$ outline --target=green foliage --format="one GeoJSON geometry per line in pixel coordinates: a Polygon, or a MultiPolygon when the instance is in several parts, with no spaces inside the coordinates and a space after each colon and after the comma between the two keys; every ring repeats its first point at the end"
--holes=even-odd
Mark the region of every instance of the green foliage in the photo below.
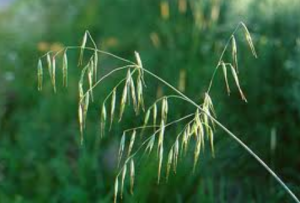
{"type": "MultiPolygon", "coordinates": [[[[183,91],[197,102],[202,98],[226,40],[237,23],[242,20],[250,27],[258,53],[258,60],[248,57],[249,48],[240,43],[242,36],[236,36],[241,85],[249,102],[245,105],[239,98],[238,89],[232,88],[230,97],[227,96],[222,74],[217,74],[212,92],[219,118],[244,140],[269,163],[273,163],[274,168],[296,193],[300,194],[299,160],[297,156],[299,152],[299,77],[299,16],[298,12],[299,4],[296,0],[282,1],[231,1],[189,1],[186,11],[178,9],[179,1],[169,2],[169,17],[162,17],[160,0],[150,2],[129,0],[82,1],[36,1],[17,1],[11,10],[0,13],[0,55],[1,59],[0,82],[0,202],[111,202],[113,195],[113,184],[117,160],[119,141],[123,130],[143,120],[136,120],[128,114],[123,115],[125,121],[119,128],[115,128],[102,140],[98,140],[96,134],[100,134],[99,113],[98,105],[92,105],[87,122],[86,143],[84,147],[80,147],[78,136],[79,131],[76,118],[77,100],[77,79],[80,73],[75,62],[79,54],[74,53],[69,55],[69,74],[68,89],[63,89],[63,81],[57,81],[57,93],[53,95],[49,78],[45,78],[42,94],[36,91],[37,82],[35,73],[38,56],[51,49],[63,45],[80,44],[80,39],[86,29],[90,31],[99,47],[134,61],[133,50],[138,50],[143,60],[143,65],[170,82],[175,86],[180,86],[180,78],[185,78],[183,91]],[[270,137],[272,128],[276,131],[276,148],[270,152],[270,137]],[[238,16],[240,11],[244,12],[245,19],[238,16]]],[[[200,167],[191,176],[193,158],[180,161],[176,177],[171,172],[168,184],[163,179],[158,187],[155,182],[157,172],[156,157],[149,157],[145,162],[154,163],[145,167],[142,160],[136,163],[139,172],[136,184],[135,194],[131,196],[129,191],[124,191],[124,201],[133,202],[165,202],[167,197],[174,202],[288,202],[289,198],[256,162],[221,132],[217,131],[215,141],[215,159],[211,159],[209,153],[205,154],[200,161],[200,167]]],[[[158,96],[169,91],[153,80],[146,90],[152,102],[158,96]]],[[[169,113],[174,118],[191,111],[184,103],[176,103],[169,113]]],[[[116,77],[106,84],[107,88],[97,90],[94,94],[95,99],[106,95],[120,77],[116,77]]],[[[100,58],[103,68],[101,74],[118,64],[106,58],[100,58]]],[[[229,79],[229,83],[233,88],[234,80],[229,79]]],[[[226,57],[231,58],[231,52],[226,57]]]]}

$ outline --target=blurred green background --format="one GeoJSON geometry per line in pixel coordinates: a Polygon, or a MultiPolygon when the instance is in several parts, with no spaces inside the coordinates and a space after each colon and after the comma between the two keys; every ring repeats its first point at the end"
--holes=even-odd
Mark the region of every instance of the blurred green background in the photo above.
{"type": "MultiPolygon", "coordinates": [[[[241,29],[237,35],[238,51],[241,85],[247,95],[248,103],[243,103],[231,79],[232,92],[231,97],[227,96],[222,74],[218,73],[211,93],[219,120],[235,133],[267,163],[283,179],[296,195],[300,197],[300,128],[300,25],[300,0],[245,0],[241,1],[227,0],[77,0],[0,0],[0,203],[63,202],[112,202],[114,180],[119,141],[123,130],[142,123],[142,118],[136,118],[128,110],[122,123],[114,125],[113,130],[103,139],[99,140],[99,110],[102,100],[122,75],[111,78],[97,88],[97,98],[89,113],[84,146],[80,146],[77,119],[77,86],[80,70],[77,66],[78,51],[70,52],[69,59],[70,65],[69,86],[66,90],[59,82],[58,92],[54,95],[49,78],[45,77],[43,92],[37,92],[36,67],[39,56],[50,50],[55,50],[68,45],[80,45],[85,30],[89,30],[99,47],[133,61],[135,49],[140,53],[144,66],[177,87],[199,104],[228,37],[241,20],[248,26],[258,53],[258,59],[253,58],[241,29]],[[271,148],[271,139],[276,145],[271,148]]],[[[188,154],[187,158],[180,158],[177,174],[172,174],[167,184],[164,177],[162,183],[157,186],[157,158],[155,154],[149,158],[143,157],[136,162],[137,174],[134,195],[130,195],[128,187],[125,191],[123,202],[292,202],[291,198],[257,162],[221,130],[217,128],[215,142],[216,157],[212,159],[209,149],[202,155],[196,172],[192,174],[193,148],[188,154]]],[[[146,104],[151,104],[158,95],[172,93],[159,83],[147,77],[146,104]]],[[[180,102],[171,102],[170,110],[171,120],[194,111],[193,107],[180,102]]],[[[107,58],[100,58],[100,75],[116,66],[115,60],[107,58]]],[[[166,133],[171,138],[182,126],[178,125],[166,133]]],[[[231,57],[229,52],[227,59],[231,57]]]]}

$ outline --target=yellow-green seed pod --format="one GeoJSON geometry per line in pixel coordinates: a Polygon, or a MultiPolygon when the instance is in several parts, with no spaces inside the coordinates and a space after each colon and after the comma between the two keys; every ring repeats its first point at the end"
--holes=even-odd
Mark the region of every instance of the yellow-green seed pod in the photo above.
{"type": "Polygon", "coordinates": [[[43,82],[43,70],[42,63],[41,59],[39,59],[37,69],[38,86],[38,91],[41,91],[42,90],[43,82]]]}
{"type": "Polygon", "coordinates": [[[244,23],[242,23],[243,29],[244,27],[245,35],[246,39],[249,45],[253,55],[254,55],[255,58],[257,58],[257,54],[254,46],[252,40],[250,33],[248,29],[244,23]]]}
{"type": "Polygon", "coordinates": [[[133,159],[131,159],[130,164],[130,191],[132,195],[133,193],[134,182],[135,176],[135,167],[133,159]]]}
{"type": "Polygon", "coordinates": [[[223,71],[224,78],[225,82],[228,95],[230,95],[230,88],[228,80],[227,72],[227,68],[224,62],[221,62],[221,64],[223,71]]]}
{"type": "Polygon", "coordinates": [[[87,39],[87,33],[88,35],[87,31],[86,31],[83,37],[83,38],[80,50],[79,62],[78,65],[82,65],[83,61],[83,57],[84,51],[86,45],[87,39]]]}
{"type": "Polygon", "coordinates": [[[160,183],[161,171],[163,160],[163,146],[162,146],[160,147],[159,148],[159,159],[158,174],[158,185],[160,183]]]}
{"type": "Polygon", "coordinates": [[[113,122],[115,112],[116,98],[116,88],[114,88],[112,93],[111,104],[111,117],[110,122],[111,120],[110,125],[110,130],[113,122]]]}
{"type": "Polygon", "coordinates": [[[56,92],[56,63],[54,55],[52,58],[52,83],[54,92],[56,92]]]}
{"type": "Polygon", "coordinates": [[[105,128],[107,116],[107,112],[106,109],[105,104],[102,105],[101,118],[101,125],[100,123],[101,127],[101,137],[103,137],[105,133],[105,128]]]}
{"type": "Polygon", "coordinates": [[[170,149],[172,150],[170,150],[168,155],[167,168],[166,179],[168,182],[168,179],[169,175],[173,160],[173,148],[170,149]]]}
{"type": "Polygon", "coordinates": [[[121,138],[119,150],[118,163],[118,167],[120,163],[122,158],[122,157],[125,147],[126,136],[125,138],[126,135],[124,131],[123,134],[121,138]]]}
{"type": "Polygon", "coordinates": [[[82,105],[83,104],[79,103],[78,108],[78,118],[80,130],[80,136],[81,134],[80,141],[82,145],[83,143],[83,110],[82,105]]]}
{"type": "Polygon", "coordinates": [[[237,48],[236,41],[234,36],[233,34],[231,39],[232,43],[232,57],[234,66],[237,72],[238,72],[238,65],[237,52],[237,48]]]}
{"type": "MultiPolygon", "coordinates": [[[[153,107],[153,125],[156,126],[157,120],[157,104],[155,103],[153,107]]],[[[154,127],[154,132],[156,129],[156,127],[154,127]]]]}
{"type": "Polygon", "coordinates": [[[118,187],[118,175],[115,180],[114,191],[114,203],[117,203],[118,187]]]}
{"type": "Polygon", "coordinates": [[[63,69],[62,67],[63,75],[63,86],[66,87],[68,86],[68,60],[66,51],[64,52],[63,61],[63,69]]]}
{"type": "Polygon", "coordinates": [[[98,53],[96,49],[94,52],[94,79],[96,82],[97,79],[97,75],[98,77],[97,73],[98,75],[98,53]]]}
{"type": "Polygon", "coordinates": [[[134,130],[131,136],[131,138],[128,150],[128,155],[127,156],[129,157],[133,148],[136,136],[136,130],[134,130]]]}
{"type": "Polygon", "coordinates": [[[121,100],[120,108],[120,112],[119,123],[122,119],[122,118],[126,105],[128,93],[127,94],[128,90],[128,87],[127,82],[124,86],[124,87],[121,100]]]}
{"type": "Polygon", "coordinates": [[[47,65],[50,78],[52,79],[52,65],[50,53],[47,53],[47,57],[46,55],[47,61],[47,65]]]}
{"type": "Polygon", "coordinates": [[[151,137],[151,138],[148,143],[146,148],[146,152],[147,150],[149,154],[151,153],[154,146],[155,140],[155,135],[154,133],[151,137]]]}
{"type": "Polygon", "coordinates": [[[122,174],[121,185],[121,200],[123,197],[123,192],[125,179],[127,171],[127,164],[125,164],[123,168],[122,174]]]}

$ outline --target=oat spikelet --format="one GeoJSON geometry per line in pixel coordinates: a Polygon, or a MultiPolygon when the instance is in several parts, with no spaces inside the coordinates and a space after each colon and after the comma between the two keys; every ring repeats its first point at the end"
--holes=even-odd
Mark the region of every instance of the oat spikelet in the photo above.
{"type": "Polygon", "coordinates": [[[240,93],[242,100],[245,100],[243,101],[247,102],[247,100],[240,86],[238,76],[233,66],[230,64],[231,69],[232,73],[233,76],[237,87],[240,93]]]}
{"type": "Polygon", "coordinates": [[[93,90],[92,85],[93,87],[93,63],[91,63],[88,68],[87,71],[88,71],[87,75],[88,77],[89,91],[90,89],[89,93],[90,91],[92,101],[94,100],[93,97],[93,90]]]}
{"type": "Polygon", "coordinates": [[[139,53],[135,51],[135,57],[137,62],[138,68],[139,77],[138,75],[139,79],[140,78],[143,83],[144,81],[144,74],[142,62],[140,57],[139,53]]]}
{"type": "Polygon", "coordinates": [[[80,130],[80,143],[83,144],[83,110],[81,102],[78,106],[78,118],[80,130]]]}
{"type": "Polygon", "coordinates": [[[131,96],[133,103],[134,109],[136,113],[137,115],[138,113],[138,109],[136,95],[134,81],[133,82],[132,77],[130,77],[130,88],[131,96]]]}
{"type": "Polygon", "coordinates": [[[232,43],[232,56],[234,67],[235,68],[237,73],[238,73],[238,65],[237,50],[237,46],[236,41],[234,36],[233,34],[231,39],[232,43]]]}
{"type": "Polygon", "coordinates": [[[165,125],[164,120],[161,121],[160,130],[158,144],[158,148],[162,147],[163,145],[164,137],[165,125]]]}
{"type": "Polygon", "coordinates": [[[128,155],[127,156],[129,157],[131,153],[135,140],[136,136],[136,130],[134,130],[131,136],[131,138],[128,150],[128,155]]]}
{"type": "Polygon", "coordinates": [[[135,160],[131,159],[130,164],[130,191],[132,195],[133,193],[134,182],[135,176],[135,168],[134,161],[135,160]]]}
{"type": "Polygon", "coordinates": [[[176,170],[178,162],[179,147],[179,141],[180,140],[176,139],[174,147],[174,151],[173,158],[174,156],[173,168],[175,174],[176,172],[176,170]]]}
{"type": "Polygon", "coordinates": [[[97,80],[98,68],[98,53],[96,49],[94,52],[94,58],[93,56],[94,62],[94,80],[96,81],[97,80]]]}
{"type": "Polygon", "coordinates": [[[39,59],[37,69],[38,86],[38,91],[41,91],[42,90],[43,82],[43,70],[42,63],[41,59],[39,59]]]}
{"type": "Polygon", "coordinates": [[[112,93],[111,104],[111,114],[110,118],[111,116],[110,121],[110,131],[111,129],[114,117],[115,111],[116,97],[116,88],[114,88],[112,93]]]}
{"type": "Polygon", "coordinates": [[[101,116],[101,125],[100,123],[101,131],[101,137],[103,137],[105,133],[105,128],[107,116],[107,112],[106,109],[105,104],[102,105],[101,116]]]}
{"type": "Polygon", "coordinates": [[[86,122],[87,114],[89,106],[89,94],[87,93],[85,97],[85,99],[83,105],[83,122],[84,128],[86,126],[86,122]]]}
{"type": "Polygon", "coordinates": [[[146,125],[147,126],[150,116],[150,109],[148,109],[145,116],[144,121],[143,127],[144,125],[144,127],[141,132],[141,137],[144,133],[146,125]]]}
{"type": "Polygon", "coordinates": [[[158,183],[157,181],[158,185],[160,183],[161,171],[163,160],[163,146],[160,146],[159,149],[159,159],[158,174],[158,183]]]}
{"type": "Polygon", "coordinates": [[[63,86],[66,87],[68,86],[68,60],[66,51],[65,50],[63,57],[63,65],[62,69],[63,75],[63,86]]]}
{"type": "Polygon", "coordinates": [[[47,65],[50,78],[52,79],[52,65],[50,53],[47,53],[47,57],[46,55],[47,61],[47,65]]]}
{"type": "Polygon", "coordinates": [[[173,146],[170,151],[169,150],[167,165],[166,182],[167,180],[168,182],[168,179],[169,175],[173,160],[173,146]]]}
{"type": "Polygon", "coordinates": [[[56,73],[56,63],[54,55],[52,58],[52,83],[54,92],[56,92],[56,75],[55,77],[56,73]]]}
{"type": "Polygon", "coordinates": [[[154,133],[151,137],[151,138],[148,143],[145,151],[148,151],[149,155],[151,153],[154,146],[155,140],[155,135],[154,133]]]}
{"type": "Polygon", "coordinates": [[[214,133],[212,129],[213,128],[209,128],[209,134],[208,132],[210,143],[210,145],[212,153],[212,157],[215,157],[214,146],[214,133]]]}
{"type": "Polygon", "coordinates": [[[127,82],[124,86],[124,87],[121,100],[120,108],[120,112],[119,123],[122,119],[122,118],[125,108],[127,100],[128,92],[127,94],[128,90],[128,87],[127,82]]]}
{"type": "Polygon", "coordinates": [[[138,78],[137,83],[137,89],[138,105],[138,109],[142,108],[143,111],[145,111],[144,102],[143,93],[143,89],[142,80],[138,78]]]}
{"type": "MultiPolygon", "coordinates": [[[[155,103],[153,107],[153,125],[156,126],[157,120],[157,104],[155,103]]],[[[154,132],[156,129],[156,127],[154,127],[154,132]]]]}
{"type": "Polygon", "coordinates": [[[250,33],[248,29],[244,23],[241,23],[243,27],[245,32],[245,36],[251,50],[253,55],[254,55],[255,58],[257,58],[257,54],[254,46],[252,40],[250,33]]]}
{"type": "Polygon", "coordinates": [[[162,109],[161,116],[165,123],[167,122],[168,107],[168,102],[166,96],[162,101],[162,109]]]}
{"type": "Polygon", "coordinates": [[[120,196],[122,200],[123,196],[123,192],[125,179],[127,170],[127,164],[125,164],[123,168],[122,174],[121,185],[121,196],[120,196]]]}
{"type": "Polygon", "coordinates": [[[122,158],[123,153],[125,149],[125,143],[126,139],[125,141],[126,136],[125,138],[126,135],[124,131],[123,134],[121,138],[119,150],[118,162],[118,166],[119,166],[122,158]]]}
{"type": "Polygon", "coordinates": [[[114,191],[114,203],[117,203],[118,189],[118,183],[119,185],[118,180],[118,175],[115,180],[114,191]]]}
{"type": "Polygon", "coordinates": [[[86,46],[88,32],[86,31],[83,37],[82,44],[81,43],[80,53],[78,65],[82,65],[83,59],[84,50],[86,46]]]}
{"type": "Polygon", "coordinates": [[[181,151],[181,155],[182,153],[186,154],[187,148],[188,137],[187,134],[187,130],[184,130],[182,137],[182,142],[181,146],[182,150],[181,151]]]}
{"type": "Polygon", "coordinates": [[[226,86],[226,89],[229,96],[230,94],[230,88],[228,80],[227,72],[227,68],[224,62],[222,60],[221,64],[223,71],[224,78],[226,86]]]}
{"type": "Polygon", "coordinates": [[[198,137],[197,139],[196,146],[194,154],[194,161],[193,172],[195,172],[196,167],[199,157],[201,149],[201,139],[198,137]]]}

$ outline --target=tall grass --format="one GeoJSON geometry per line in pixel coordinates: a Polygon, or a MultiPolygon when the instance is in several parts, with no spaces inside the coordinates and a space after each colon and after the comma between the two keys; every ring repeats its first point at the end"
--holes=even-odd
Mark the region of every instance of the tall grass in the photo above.
{"type": "MultiPolygon", "coordinates": [[[[80,50],[78,66],[82,68],[78,84],[78,117],[80,133],[80,139],[82,146],[84,143],[84,134],[86,127],[86,119],[88,114],[90,103],[95,100],[94,95],[95,88],[116,73],[121,72],[125,75],[111,90],[109,94],[105,96],[100,109],[100,122],[101,134],[96,136],[104,137],[107,131],[111,130],[117,121],[121,122],[124,114],[127,108],[132,107],[136,115],[145,117],[143,125],[124,130],[120,141],[118,171],[115,178],[114,189],[114,202],[117,202],[119,195],[122,199],[126,177],[129,176],[132,194],[136,174],[135,163],[137,154],[144,153],[151,154],[156,148],[158,158],[157,183],[160,183],[162,174],[163,166],[166,165],[166,174],[167,180],[172,167],[175,174],[179,158],[186,156],[186,150],[194,146],[194,158],[193,169],[195,172],[200,155],[204,152],[206,143],[208,140],[212,155],[214,158],[214,136],[216,127],[221,128],[251,155],[274,177],[296,202],[300,201],[288,187],[265,162],[242,141],[216,118],[216,114],[210,92],[211,92],[215,76],[221,70],[223,74],[227,93],[230,94],[229,75],[232,77],[243,101],[248,102],[240,84],[238,64],[238,49],[235,37],[237,32],[241,30],[244,32],[246,40],[254,57],[258,57],[252,41],[251,36],[245,24],[241,22],[234,30],[227,42],[218,61],[204,97],[202,103],[198,104],[162,78],[143,66],[141,58],[138,52],[135,52],[135,62],[123,58],[99,49],[88,31],[85,32],[81,46],[68,46],[57,52],[49,51],[39,59],[37,68],[38,86],[38,90],[42,90],[44,73],[44,68],[43,64],[46,63],[54,93],[57,91],[56,84],[57,61],[61,60],[62,67],[63,85],[67,87],[68,81],[68,52],[72,50],[80,50]],[[145,75],[150,76],[172,90],[175,93],[171,95],[163,95],[152,103],[148,108],[145,104],[144,89],[152,84],[147,83],[145,75]],[[182,100],[190,105],[194,106],[194,111],[175,120],[169,121],[169,109],[173,107],[169,105],[169,100],[182,100]],[[107,55],[125,64],[115,68],[111,71],[99,77],[98,72],[100,65],[98,59],[100,55],[107,55]],[[173,127],[179,123],[183,123],[184,126],[176,136],[167,135],[167,129],[173,127]],[[172,145],[168,147],[165,143],[165,139],[172,139],[172,145]],[[224,55],[230,50],[231,47],[231,58],[227,59],[224,55]],[[89,58],[85,60],[85,52],[89,52],[89,58]],[[89,40],[92,44],[92,47],[87,46],[89,40]],[[138,144],[137,137],[138,135],[141,141],[138,144]],[[119,109],[118,119],[116,113],[119,109]]],[[[169,14],[167,4],[163,4],[161,8],[163,16],[167,19],[169,14]]]]}

